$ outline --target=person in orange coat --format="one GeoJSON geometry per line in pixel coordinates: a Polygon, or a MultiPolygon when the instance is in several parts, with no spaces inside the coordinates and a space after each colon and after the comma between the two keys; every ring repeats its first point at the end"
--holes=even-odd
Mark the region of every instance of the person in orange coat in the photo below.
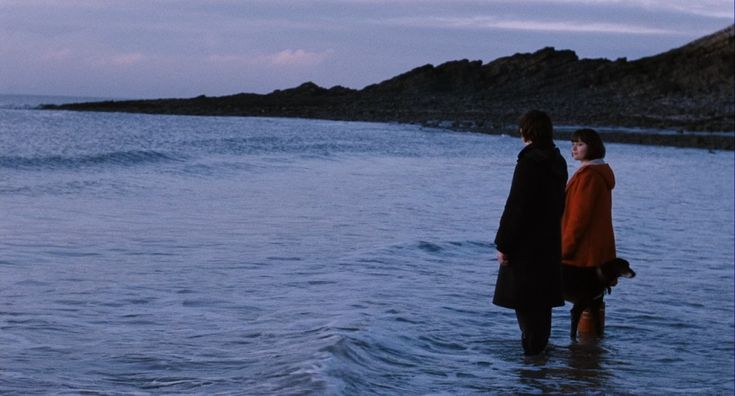
{"type": "MultiPolygon", "coordinates": [[[[598,133],[591,129],[580,129],[572,135],[572,158],[582,163],[567,183],[564,213],[562,217],[562,278],[565,297],[589,288],[599,266],[616,258],[615,240],[612,222],[612,190],[616,184],[613,170],[602,160],[605,156],[605,147],[598,133]]],[[[590,318],[596,318],[588,322],[589,326],[585,326],[585,332],[592,328],[596,336],[602,336],[604,331],[604,298],[600,296],[590,304],[590,318]]]]}
{"type": "Polygon", "coordinates": [[[572,134],[572,158],[581,162],[580,168],[575,172],[567,183],[565,208],[562,218],[562,264],[577,267],[596,267],[617,257],[612,220],[612,190],[615,185],[615,178],[611,167],[603,161],[605,154],[605,147],[598,133],[591,129],[581,129],[572,134]]]}

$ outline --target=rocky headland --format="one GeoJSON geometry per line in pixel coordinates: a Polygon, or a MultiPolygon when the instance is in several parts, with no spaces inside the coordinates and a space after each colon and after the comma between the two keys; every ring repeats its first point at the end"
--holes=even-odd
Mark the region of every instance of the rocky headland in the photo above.
{"type": "MultiPolygon", "coordinates": [[[[515,133],[515,124],[519,116],[528,109],[537,108],[549,112],[557,125],[606,127],[606,141],[653,144],[733,150],[735,131],[735,24],[722,30],[661,54],[636,60],[580,59],[573,51],[544,48],[533,53],[516,54],[489,62],[463,60],[419,67],[385,81],[358,90],[337,86],[328,89],[309,82],[297,87],[265,94],[244,93],[219,97],[201,96],[187,99],[130,100],[42,106],[50,109],[192,115],[292,117],[410,123],[489,133],[515,133]]],[[[559,138],[565,138],[569,132],[560,127],[559,138]]]]}

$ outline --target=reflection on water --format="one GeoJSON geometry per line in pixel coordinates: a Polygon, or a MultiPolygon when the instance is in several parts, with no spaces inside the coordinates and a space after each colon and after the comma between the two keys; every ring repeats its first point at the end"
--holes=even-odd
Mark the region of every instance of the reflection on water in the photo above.
{"type": "Polygon", "coordinates": [[[603,391],[608,388],[607,381],[610,376],[604,368],[602,363],[605,357],[606,352],[602,345],[595,340],[584,342],[570,345],[569,350],[568,362],[571,373],[571,377],[577,380],[582,381],[592,390],[596,390],[603,391]]]}
{"type": "Polygon", "coordinates": [[[605,394],[614,391],[615,385],[610,382],[611,376],[606,367],[605,360],[608,353],[604,346],[604,341],[591,339],[587,339],[567,346],[559,346],[550,348],[547,353],[531,357],[523,357],[523,362],[516,369],[520,387],[516,390],[521,392],[549,394],[553,393],[574,394],[605,394]]]}

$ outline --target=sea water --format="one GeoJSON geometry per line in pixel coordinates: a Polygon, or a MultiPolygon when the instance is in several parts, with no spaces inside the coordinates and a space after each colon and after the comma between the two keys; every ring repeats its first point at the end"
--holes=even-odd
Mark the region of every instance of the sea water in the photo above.
{"type": "MultiPolygon", "coordinates": [[[[621,280],[607,300],[606,335],[601,341],[568,339],[569,305],[555,310],[550,349],[543,357],[523,358],[514,312],[490,305],[498,267],[492,242],[509,188],[520,140],[516,137],[450,132],[407,125],[293,119],[198,117],[44,111],[9,105],[0,110],[0,394],[334,394],[365,395],[567,393],[608,394],[732,394],[734,390],[734,161],[733,152],[615,144],[608,144],[608,158],[619,180],[614,192],[614,221],[619,255],[629,260],[638,277],[621,280]]],[[[557,142],[568,159],[569,142],[557,142]]],[[[569,158],[569,174],[578,166],[569,158]]]]}

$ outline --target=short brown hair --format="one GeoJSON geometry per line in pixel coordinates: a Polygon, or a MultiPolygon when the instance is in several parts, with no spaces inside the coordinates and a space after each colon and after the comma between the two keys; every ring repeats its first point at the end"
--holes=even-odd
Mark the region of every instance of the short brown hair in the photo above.
{"type": "Polygon", "coordinates": [[[573,133],[570,140],[573,142],[577,142],[581,141],[587,144],[587,154],[585,160],[601,159],[605,157],[606,151],[604,144],[599,134],[593,129],[586,128],[577,130],[573,133]]]}
{"type": "Polygon", "coordinates": [[[549,143],[553,141],[553,127],[550,117],[545,112],[537,110],[531,110],[524,114],[519,121],[519,127],[522,138],[527,141],[542,143],[549,143]]]}

